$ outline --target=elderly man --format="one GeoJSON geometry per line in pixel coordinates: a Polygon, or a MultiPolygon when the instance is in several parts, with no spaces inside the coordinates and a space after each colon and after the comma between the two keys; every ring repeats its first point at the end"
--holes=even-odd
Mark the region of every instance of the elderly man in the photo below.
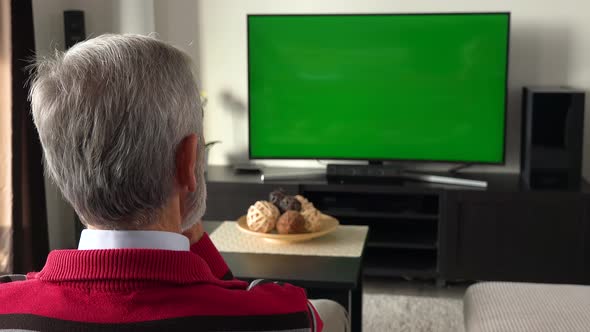
{"type": "Polygon", "coordinates": [[[47,172],[88,228],[82,232],[78,250],[57,250],[50,253],[43,271],[28,274],[25,278],[3,278],[14,282],[0,284],[0,328],[25,330],[144,331],[341,331],[348,328],[346,314],[337,303],[323,301],[314,306],[308,301],[304,290],[288,284],[258,281],[249,285],[234,278],[200,223],[205,207],[203,115],[189,57],[179,50],[155,39],[136,35],[104,35],[76,45],[64,54],[39,61],[30,94],[34,119],[44,151],[47,172]]]}

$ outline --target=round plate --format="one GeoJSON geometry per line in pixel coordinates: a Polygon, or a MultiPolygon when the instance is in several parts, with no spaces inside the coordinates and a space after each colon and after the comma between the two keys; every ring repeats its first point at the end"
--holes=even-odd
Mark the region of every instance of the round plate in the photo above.
{"type": "Polygon", "coordinates": [[[328,234],[336,230],[339,225],[338,220],[330,216],[322,214],[322,227],[319,231],[311,233],[291,234],[277,234],[275,229],[272,233],[263,233],[250,230],[247,225],[246,217],[245,215],[239,218],[236,223],[239,230],[243,232],[263,239],[270,242],[277,243],[290,243],[306,241],[328,234]]]}

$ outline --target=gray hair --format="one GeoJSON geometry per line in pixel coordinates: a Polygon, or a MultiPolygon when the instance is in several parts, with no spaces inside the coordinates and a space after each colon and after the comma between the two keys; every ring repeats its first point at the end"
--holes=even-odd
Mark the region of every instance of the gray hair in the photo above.
{"type": "Polygon", "coordinates": [[[137,35],[103,35],[75,45],[65,53],[57,52],[56,56],[37,60],[30,93],[34,121],[43,147],[46,171],[74,208],[84,223],[107,229],[139,228],[152,224],[158,219],[160,210],[170,197],[175,183],[176,161],[175,156],[178,145],[187,135],[198,134],[197,192],[191,193],[184,208],[187,215],[183,221],[183,229],[187,229],[202,217],[205,207],[204,159],[205,145],[203,136],[202,109],[190,58],[184,52],[154,38],[137,35]]]}

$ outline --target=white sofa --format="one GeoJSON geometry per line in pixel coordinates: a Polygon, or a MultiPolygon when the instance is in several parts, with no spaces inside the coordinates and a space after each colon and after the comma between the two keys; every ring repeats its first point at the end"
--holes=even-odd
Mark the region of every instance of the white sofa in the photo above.
{"type": "Polygon", "coordinates": [[[468,287],[464,300],[464,316],[466,332],[574,332],[590,331],[590,286],[547,284],[496,282],[483,282],[468,287]]]}

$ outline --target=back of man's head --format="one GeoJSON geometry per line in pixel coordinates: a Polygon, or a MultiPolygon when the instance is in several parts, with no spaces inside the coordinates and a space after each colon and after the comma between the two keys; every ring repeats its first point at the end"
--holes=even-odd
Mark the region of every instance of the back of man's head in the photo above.
{"type": "Polygon", "coordinates": [[[189,134],[198,134],[197,190],[186,200],[185,209],[189,215],[185,216],[182,227],[186,229],[203,216],[204,211],[205,189],[203,174],[203,161],[204,145],[202,123],[202,112],[198,91],[191,69],[191,61],[185,53],[154,38],[136,35],[105,35],[77,44],[66,52],[38,61],[30,95],[34,120],[38,130],[45,156],[46,171],[72,205],[84,223],[103,229],[124,229],[143,228],[157,221],[159,212],[173,191],[175,178],[175,148],[189,134]]]}

